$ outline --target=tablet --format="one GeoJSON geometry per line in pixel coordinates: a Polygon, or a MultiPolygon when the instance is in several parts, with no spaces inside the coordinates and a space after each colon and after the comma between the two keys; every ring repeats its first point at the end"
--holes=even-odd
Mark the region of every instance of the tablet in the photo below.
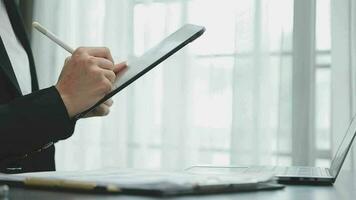
{"type": "Polygon", "coordinates": [[[204,27],[191,24],[186,24],[163,40],[157,45],[149,50],[141,56],[128,61],[128,66],[125,72],[121,76],[117,78],[113,85],[113,90],[90,108],[81,113],[76,116],[77,119],[81,118],[96,107],[104,102],[123,89],[146,73],[153,68],[182,48],[199,37],[204,33],[205,29],[204,27]]]}

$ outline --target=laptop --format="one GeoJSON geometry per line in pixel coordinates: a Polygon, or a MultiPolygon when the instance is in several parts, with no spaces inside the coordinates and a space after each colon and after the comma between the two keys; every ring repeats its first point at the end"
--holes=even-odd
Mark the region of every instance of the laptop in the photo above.
{"type": "Polygon", "coordinates": [[[186,169],[188,171],[208,171],[236,173],[264,173],[269,172],[274,174],[277,179],[279,183],[288,184],[333,184],[335,181],[340,171],[353,142],[356,134],[356,116],[354,116],[347,130],[345,135],[342,140],[335,155],[332,160],[331,164],[329,168],[319,167],[297,166],[286,167],[282,166],[193,166],[186,169]]]}

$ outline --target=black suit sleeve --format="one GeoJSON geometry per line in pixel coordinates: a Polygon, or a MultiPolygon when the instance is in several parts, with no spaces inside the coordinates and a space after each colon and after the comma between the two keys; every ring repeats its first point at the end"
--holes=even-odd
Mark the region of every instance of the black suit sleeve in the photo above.
{"type": "Polygon", "coordinates": [[[64,104],[55,86],[40,90],[24,96],[15,99],[7,104],[0,105],[0,159],[3,158],[22,155],[35,150],[50,142],[55,142],[69,137],[73,134],[75,122],[70,119],[64,104]]]}

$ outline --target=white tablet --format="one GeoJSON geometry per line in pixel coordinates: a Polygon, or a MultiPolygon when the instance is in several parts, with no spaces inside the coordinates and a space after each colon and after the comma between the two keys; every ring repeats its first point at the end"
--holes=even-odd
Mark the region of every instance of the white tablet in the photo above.
{"type": "Polygon", "coordinates": [[[149,50],[141,56],[132,60],[128,60],[128,66],[125,73],[121,76],[115,81],[113,91],[108,94],[99,101],[94,105],[85,111],[81,113],[76,116],[77,119],[81,118],[96,107],[104,102],[120,91],[140,77],[159,64],[173,54],[178,51],[189,43],[193,41],[204,33],[205,29],[204,27],[190,24],[186,24],[163,40],[157,45],[149,50]]]}

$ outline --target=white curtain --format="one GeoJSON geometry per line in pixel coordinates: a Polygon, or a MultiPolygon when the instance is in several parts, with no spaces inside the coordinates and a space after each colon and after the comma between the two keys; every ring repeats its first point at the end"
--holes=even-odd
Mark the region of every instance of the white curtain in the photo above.
{"type": "MultiPolygon", "coordinates": [[[[34,10],[34,20],[37,20],[73,47],[84,46],[105,46],[109,47],[116,62],[126,60],[129,47],[127,30],[128,24],[128,3],[125,1],[117,1],[113,0],[103,1],[73,1],[69,0],[57,1],[53,0],[47,1],[35,1],[34,10]]],[[[127,130],[126,103],[129,99],[128,91],[124,91],[115,98],[115,105],[110,116],[104,119],[88,119],[78,121],[75,133],[69,140],[56,144],[56,163],[58,169],[92,169],[101,167],[120,166],[126,166],[127,130]]],[[[70,55],[59,47],[37,32],[33,32],[32,44],[41,88],[56,84],[57,80],[65,58],[70,55]]]]}
{"type": "MultiPolygon", "coordinates": [[[[356,2],[352,0],[332,0],[331,6],[332,28],[332,134],[333,138],[332,143],[333,152],[335,152],[344,134],[346,128],[349,124],[351,119],[356,113],[356,44],[356,2]]],[[[355,151],[352,151],[348,158],[348,163],[346,167],[354,169],[356,162],[355,151]]]]}
{"type": "MultiPolygon", "coordinates": [[[[58,170],[96,169],[100,168],[121,167],[179,169],[198,164],[215,164],[219,165],[242,164],[291,164],[291,135],[292,57],[293,1],[277,0],[245,1],[222,0],[161,1],[99,0],[35,0],[34,19],[41,23],[73,47],[84,46],[108,46],[117,62],[139,55],[158,41],[185,23],[196,23],[206,26],[206,33],[188,48],[172,57],[121,92],[114,97],[115,102],[109,117],[79,120],[73,137],[56,145],[56,161],[58,170]]],[[[37,32],[33,32],[32,42],[41,88],[55,84],[67,53],[37,32]]]]}

